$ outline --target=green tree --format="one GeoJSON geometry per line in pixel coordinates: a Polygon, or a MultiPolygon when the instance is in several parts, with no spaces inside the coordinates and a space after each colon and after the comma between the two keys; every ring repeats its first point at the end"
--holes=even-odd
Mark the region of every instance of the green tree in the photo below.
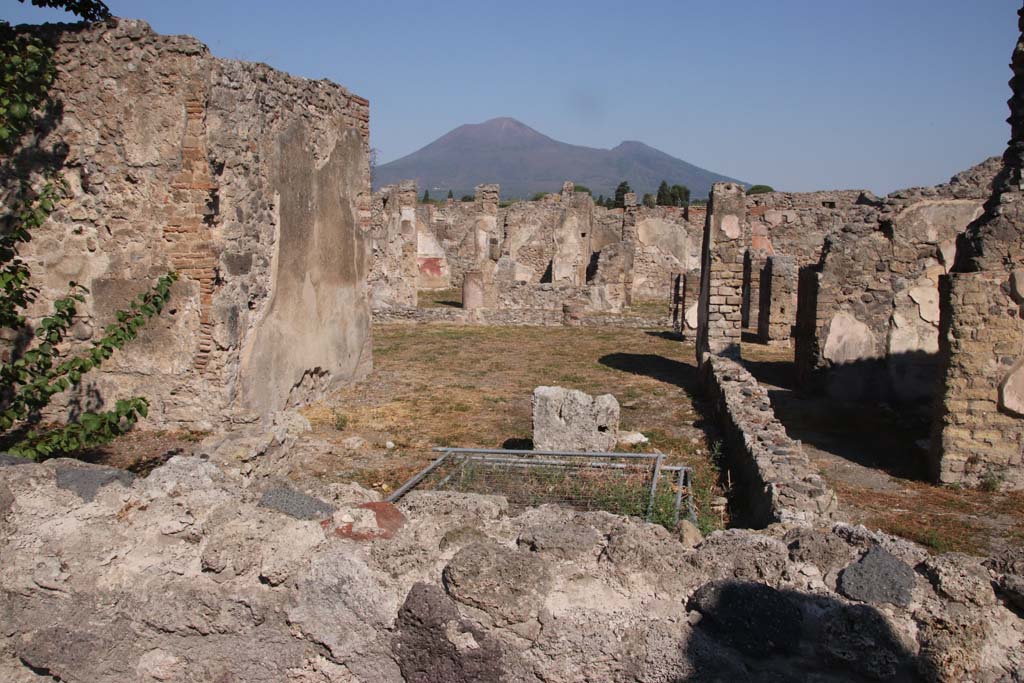
{"type": "Polygon", "coordinates": [[[453,191],[450,189],[448,192],[447,199],[451,200],[454,199],[453,191]]]}
{"type": "MultiPolygon", "coordinates": [[[[110,10],[101,0],[31,0],[31,4],[37,7],[62,9],[78,16],[83,20],[92,22],[104,20],[110,17],[110,10]]],[[[23,5],[26,0],[19,0],[23,5]]]]}
{"type": "Polygon", "coordinates": [[[470,202],[474,201],[474,197],[475,196],[466,194],[467,195],[463,195],[460,199],[461,202],[470,202]]]}
{"type": "Polygon", "coordinates": [[[548,193],[542,191],[534,193],[529,200],[534,202],[539,201],[545,198],[548,193]]]}
{"type": "Polygon", "coordinates": [[[757,184],[759,185],[754,185],[749,188],[746,193],[748,195],[752,195],[770,193],[776,191],[771,186],[762,184],[757,184]]]}
{"type": "Polygon", "coordinates": [[[423,203],[429,203],[430,201],[429,190],[425,190],[421,201],[423,203]]]}
{"type": "Polygon", "coordinates": [[[671,186],[670,191],[673,206],[682,207],[689,205],[690,201],[690,189],[684,185],[675,184],[671,186]]]}
{"type": "Polygon", "coordinates": [[[675,206],[670,187],[666,181],[662,180],[657,191],[656,204],[659,206],[675,206]]]}
{"type": "MultiPolygon", "coordinates": [[[[116,312],[116,322],[107,326],[102,336],[83,352],[68,357],[64,340],[78,313],[77,305],[86,301],[86,288],[70,281],[67,294],[52,303],[52,311],[32,328],[24,313],[37,298],[39,290],[31,284],[30,272],[19,251],[32,239],[32,232],[45,223],[68,189],[65,180],[54,170],[40,180],[22,176],[19,189],[0,215],[0,280],[0,327],[28,340],[23,348],[9,349],[9,357],[0,364],[0,442],[13,454],[34,458],[66,453],[101,444],[128,430],[148,411],[148,402],[142,396],[119,400],[111,411],[85,412],[61,427],[37,432],[41,413],[56,395],[81,383],[83,377],[135,337],[147,320],[160,313],[170,296],[170,288],[178,275],[169,273],[131,303],[128,309],[116,312]]],[[[0,22],[0,149],[8,176],[17,177],[10,155],[34,124],[38,111],[53,105],[47,93],[55,75],[52,49],[33,36],[16,34],[6,22],[0,22]]],[[[110,16],[105,4],[95,0],[32,0],[32,5],[67,9],[92,22],[110,16]]]]}
{"type": "Polygon", "coordinates": [[[574,193],[585,193],[592,196],[592,192],[590,188],[584,185],[574,185],[574,193]]]}
{"type": "Polygon", "coordinates": [[[642,203],[645,207],[652,208],[656,207],[656,200],[655,196],[649,193],[645,193],[642,198],[642,203]]]}
{"type": "Polygon", "coordinates": [[[624,208],[625,202],[625,195],[632,191],[627,181],[620,182],[615,191],[614,204],[614,208],[624,208]]]}
{"type": "Polygon", "coordinates": [[[598,206],[604,206],[604,198],[603,194],[600,194],[594,203],[598,206]]]}

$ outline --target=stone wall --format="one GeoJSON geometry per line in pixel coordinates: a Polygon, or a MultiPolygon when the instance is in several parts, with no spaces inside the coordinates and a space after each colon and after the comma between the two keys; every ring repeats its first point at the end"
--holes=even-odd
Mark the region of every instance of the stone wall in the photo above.
{"type": "Polygon", "coordinates": [[[953,271],[942,278],[939,311],[941,331],[939,338],[940,373],[942,390],[933,427],[931,458],[933,477],[940,482],[999,488],[1024,489],[1024,351],[1024,308],[1024,186],[1021,181],[1024,153],[1024,10],[1019,10],[1021,38],[1013,52],[1010,107],[1011,140],[1002,160],[1003,166],[983,215],[968,228],[960,243],[953,271]]]}
{"type": "Polygon", "coordinates": [[[193,37],[155,35],[144,22],[121,20],[114,25],[51,25],[34,29],[56,45],[57,78],[52,90],[63,112],[38,143],[38,149],[57,152],[32,156],[39,170],[56,165],[70,183],[70,194],[24,252],[42,296],[29,315],[34,323],[74,279],[93,292],[76,323],[71,352],[86,350],[115,312],[162,274],[174,269],[181,274],[166,312],[68,399],[69,409],[96,408],[135,393],[151,399],[149,424],[210,428],[232,414],[261,415],[310,399],[366,372],[371,362],[365,231],[369,228],[368,102],[329,82],[295,78],[262,65],[215,58],[193,37]]]}
{"type": "Polygon", "coordinates": [[[383,187],[372,196],[370,242],[371,265],[368,281],[371,308],[375,309],[396,306],[416,306],[420,265],[419,247],[420,237],[417,214],[417,188],[414,181],[404,181],[400,185],[383,187]]]}
{"type": "Polygon", "coordinates": [[[953,266],[956,239],[981,212],[999,164],[990,159],[939,186],[899,191],[873,204],[861,203],[847,211],[848,222],[827,237],[819,264],[805,267],[806,274],[800,278],[797,353],[798,374],[802,387],[845,399],[908,402],[931,399],[935,388],[939,331],[938,279],[953,266]]]}
{"type": "Polygon", "coordinates": [[[746,369],[733,360],[710,354],[702,370],[703,385],[708,392],[712,409],[724,429],[724,445],[729,473],[740,489],[732,498],[740,508],[734,512],[742,525],[758,528],[777,522],[819,523],[831,519],[839,506],[835,495],[802,450],[800,443],[788,438],[784,427],[775,417],[767,392],[746,369]]]}
{"type": "MultiPolygon", "coordinates": [[[[614,313],[632,302],[670,301],[673,274],[698,265],[698,247],[685,209],[672,207],[639,207],[634,197],[626,210],[597,207],[589,193],[576,192],[572,182],[565,182],[562,192],[500,208],[497,185],[479,186],[474,202],[448,202],[444,206],[424,205],[418,208],[416,230],[416,286],[421,289],[462,288],[467,273],[478,273],[468,287],[475,297],[479,289],[479,307],[560,309],[563,304],[614,313]],[[552,300],[553,292],[563,297],[561,301],[552,300]],[[556,288],[539,288],[546,284],[556,288]]],[[[390,275],[404,272],[400,265],[404,248],[397,242],[386,241],[399,234],[397,218],[389,217],[382,194],[374,214],[373,235],[381,235],[374,244],[371,281],[374,292],[383,291],[388,296],[375,296],[375,309],[385,300],[409,307],[411,297],[395,294],[404,288],[390,284],[390,275]],[[389,231],[387,219],[395,224],[389,231]]]]}

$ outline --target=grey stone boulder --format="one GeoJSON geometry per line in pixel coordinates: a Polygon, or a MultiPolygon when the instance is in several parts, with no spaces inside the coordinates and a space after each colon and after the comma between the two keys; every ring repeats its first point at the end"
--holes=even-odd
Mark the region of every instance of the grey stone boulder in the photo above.
{"type": "Polygon", "coordinates": [[[533,448],[540,451],[584,451],[605,452],[614,450],[618,441],[620,410],[617,400],[610,394],[593,397],[581,391],[559,387],[541,386],[533,391],[533,448]]]}
{"type": "Polygon", "coordinates": [[[889,603],[906,608],[910,604],[915,583],[915,574],[912,568],[881,547],[872,547],[862,558],[848,566],[839,576],[838,587],[839,592],[851,599],[873,604],[889,603]]]}

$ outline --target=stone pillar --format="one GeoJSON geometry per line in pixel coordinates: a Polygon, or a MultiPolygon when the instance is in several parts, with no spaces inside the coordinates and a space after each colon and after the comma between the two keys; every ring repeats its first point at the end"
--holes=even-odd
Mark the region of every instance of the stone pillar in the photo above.
{"type": "Polygon", "coordinates": [[[764,344],[786,346],[791,345],[792,331],[796,321],[797,299],[797,269],[793,257],[781,255],[768,256],[760,275],[760,300],[758,320],[758,338],[764,344]]]}
{"type": "Polygon", "coordinates": [[[1008,489],[1024,489],[1024,466],[1021,453],[1024,446],[1024,238],[1024,190],[1020,181],[1024,164],[1024,8],[1018,12],[1021,37],[1013,54],[1010,107],[1011,140],[1003,157],[1005,169],[983,216],[970,225],[960,243],[953,271],[940,279],[940,357],[943,367],[943,383],[932,431],[931,474],[939,482],[1008,489]]]}
{"type": "Polygon", "coordinates": [[[484,274],[478,270],[466,271],[464,275],[462,293],[462,308],[468,310],[484,308],[485,303],[485,291],[484,274]]]}
{"type": "Polygon", "coordinates": [[[628,307],[632,305],[632,292],[634,263],[637,241],[637,235],[636,226],[638,209],[637,197],[635,193],[626,193],[624,197],[624,208],[621,238],[623,249],[623,265],[624,305],[628,307]]]}
{"type": "Polygon", "coordinates": [[[418,301],[418,236],[416,211],[418,202],[418,193],[416,180],[407,180],[400,183],[398,195],[400,224],[400,241],[401,247],[399,272],[398,301],[401,305],[416,308],[418,301]]]}
{"type": "Polygon", "coordinates": [[[741,315],[744,252],[747,242],[745,231],[745,193],[743,187],[734,183],[715,183],[709,201],[702,246],[700,290],[698,309],[697,362],[702,366],[708,353],[738,358],[742,336],[741,315]]]}
{"type": "Polygon", "coordinates": [[[741,314],[741,324],[744,329],[758,327],[760,300],[759,292],[761,276],[768,254],[762,249],[748,248],[744,255],[743,284],[741,314]]]}

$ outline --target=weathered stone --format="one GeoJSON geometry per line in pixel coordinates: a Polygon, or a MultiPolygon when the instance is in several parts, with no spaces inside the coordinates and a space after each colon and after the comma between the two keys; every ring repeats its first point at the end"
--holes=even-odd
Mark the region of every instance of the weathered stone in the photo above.
{"type": "Polygon", "coordinates": [[[909,606],[915,582],[913,569],[880,547],[872,547],[862,558],[848,566],[839,576],[838,589],[842,594],[852,599],[873,604],[889,603],[903,607],[909,606]]]}
{"type": "Polygon", "coordinates": [[[533,442],[535,451],[612,451],[617,443],[620,411],[618,401],[609,394],[593,397],[577,390],[542,386],[535,389],[533,395],[533,442]]]}
{"type": "Polygon", "coordinates": [[[992,589],[991,578],[979,559],[958,553],[948,553],[938,556],[932,556],[926,559],[921,568],[932,583],[937,593],[948,599],[963,603],[971,603],[981,606],[992,605],[996,600],[992,589]]]}

